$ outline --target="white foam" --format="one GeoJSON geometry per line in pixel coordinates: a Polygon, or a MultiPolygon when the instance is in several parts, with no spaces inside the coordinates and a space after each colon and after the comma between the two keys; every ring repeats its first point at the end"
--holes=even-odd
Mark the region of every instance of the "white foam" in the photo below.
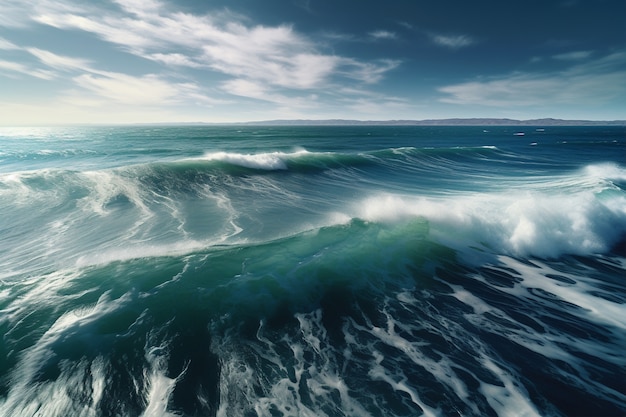
{"type": "MultiPolygon", "coordinates": [[[[554,270],[547,265],[538,261],[534,262],[536,266],[531,266],[507,257],[499,257],[503,263],[519,272],[523,278],[522,287],[540,289],[570,303],[580,307],[579,314],[585,318],[602,325],[610,325],[626,331],[626,305],[592,295],[598,289],[592,285],[593,278],[588,278],[583,274],[571,277],[576,281],[576,285],[568,286],[561,285],[558,281],[547,279],[545,275],[563,275],[563,272],[554,270]]],[[[508,291],[517,291],[513,289],[508,291]]]]}
{"type": "Polygon", "coordinates": [[[99,394],[89,392],[90,388],[83,389],[85,380],[92,378],[97,378],[101,376],[92,376],[90,371],[100,372],[96,367],[90,368],[87,361],[83,360],[72,364],[60,367],[60,374],[55,381],[28,385],[19,384],[12,387],[4,401],[0,400],[0,415],[7,416],[61,416],[78,415],[88,417],[95,417],[100,415],[95,399],[99,394]],[[87,400],[84,404],[76,404],[77,395],[87,400]],[[92,401],[87,401],[91,395],[92,401]]]}
{"type": "Polygon", "coordinates": [[[524,256],[555,257],[566,253],[577,254],[601,253],[610,249],[626,232],[626,196],[599,199],[593,192],[585,191],[574,195],[531,192],[521,194],[517,192],[469,194],[459,194],[446,197],[419,197],[396,195],[387,193],[379,194],[366,198],[355,205],[354,216],[370,221],[390,222],[401,221],[413,217],[425,217],[429,222],[432,236],[453,247],[461,249],[472,246],[484,245],[500,253],[524,256]]]}
{"type": "Polygon", "coordinates": [[[502,386],[498,386],[481,382],[479,390],[484,394],[487,400],[498,416],[505,417],[540,417],[541,415],[529,399],[528,394],[522,387],[520,383],[514,380],[512,376],[496,365],[497,364],[484,355],[481,355],[481,361],[484,367],[492,372],[502,382],[502,386]]]}
{"type": "Polygon", "coordinates": [[[622,168],[616,164],[608,163],[603,164],[596,164],[585,167],[582,174],[592,178],[604,180],[615,180],[626,181],[626,169],[622,168]]]}
{"type": "MultiPolygon", "coordinates": [[[[22,277],[18,283],[13,283],[12,291],[21,291],[21,296],[17,298],[3,310],[0,318],[0,322],[7,322],[11,327],[6,336],[21,324],[21,320],[42,305],[62,305],[69,300],[70,296],[63,295],[63,289],[69,286],[74,281],[80,278],[81,274],[75,270],[65,270],[63,271],[58,271],[45,275],[36,275],[26,278],[22,277]]],[[[83,294],[75,294],[74,297],[79,297],[83,294]]]]}
{"type": "Polygon", "coordinates": [[[177,378],[170,378],[166,376],[167,370],[167,355],[165,354],[166,346],[148,347],[145,357],[149,365],[149,369],[144,370],[144,377],[142,381],[137,382],[144,385],[144,396],[146,403],[146,407],[140,417],[161,417],[178,416],[179,414],[167,411],[168,402],[177,382],[185,374],[186,370],[185,368],[177,378]]]}
{"type": "MultiPolygon", "coordinates": [[[[501,309],[490,305],[486,302],[475,296],[460,286],[448,284],[454,291],[451,295],[460,301],[473,308],[473,313],[469,314],[465,314],[465,318],[477,328],[487,332],[504,336],[509,340],[541,355],[549,358],[573,364],[577,361],[571,354],[563,350],[557,342],[567,343],[563,340],[560,340],[556,337],[552,335],[547,336],[513,319],[501,309]],[[485,313],[489,313],[491,317],[485,316],[485,313]],[[496,316],[498,320],[491,318],[496,316]]],[[[525,296],[525,291],[517,291],[520,297],[525,296]]],[[[480,279],[478,276],[473,279],[480,279]]],[[[544,327],[549,328],[546,324],[544,327]]]]}
{"type": "MultiPolygon", "coordinates": [[[[468,406],[472,407],[467,388],[451,366],[452,362],[444,360],[435,360],[427,356],[423,347],[428,346],[429,342],[410,341],[401,336],[396,330],[396,326],[401,327],[404,333],[411,334],[415,327],[395,320],[385,308],[382,312],[387,317],[387,325],[384,329],[376,326],[366,327],[354,326],[359,330],[369,333],[387,345],[395,348],[415,365],[422,368],[433,376],[435,380],[449,387],[459,399],[465,402],[468,406]]],[[[424,410],[425,415],[435,416],[440,414],[440,410],[431,407],[424,403],[413,389],[403,382],[407,378],[403,375],[389,374],[380,364],[384,358],[380,353],[374,351],[375,364],[370,371],[370,376],[374,379],[382,380],[390,384],[394,390],[406,392],[414,403],[424,410]]],[[[414,300],[404,298],[406,303],[411,304],[414,300]]]]}
{"type": "Polygon", "coordinates": [[[30,189],[21,181],[25,173],[10,173],[0,175],[0,184],[2,185],[0,188],[0,197],[7,196],[11,198],[13,204],[14,204],[26,201],[24,197],[30,195],[30,189]]]}
{"type": "Polygon", "coordinates": [[[481,315],[487,312],[492,312],[493,308],[485,302],[460,286],[451,285],[450,283],[446,284],[455,290],[451,295],[463,303],[471,307],[476,315],[481,315]]]}
{"type": "Polygon", "coordinates": [[[248,361],[239,357],[238,350],[229,346],[229,340],[213,345],[220,357],[220,402],[217,415],[221,417],[241,416],[250,414],[253,410],[258,415],[273,415],[277,413],[287,416],[322,417],[340,413],[347,416],[373,416],[354,396],[352,389],[342,377],[343,371],[338,365],[337,357],[338,353],[327,339],[327,334],[322,322],[321,309],[311,313],[294,315],[299,323],[299,332],[295,337],[285,335],[277,340],[264,337],[265,327],[263,321],[257,334],[259,345],[249,345],[260,360],[269,364],[275,371],[268,375],[259,374],[259,366],[251,367],[248,361]],[[291,357],[285,351],[293,353],[291,357]]]}
{"type": "MultiPolygon", "coordinates": [[[[473,312],[464,314],[467,321],[483,332],[495,334],[556,363],[567,363],[569,367],[554,370],[562,379],[592,395],[610,402],[623,402],[626,398],[622,393],[617,392],[590,375],[589,367],[594,367],[593,361],[581,360],[579,353],[613,364],[616,368],[626,366],[626,360],[621,352],[626,339],[624,335],[626,307],[618,301],[612,301],[601,296],[602,292],[610,296],[610,289],[598,288],[599,283],[589,275],[583,264],[574,267],[575,273],[567,273],[550,267],[549,263],[535,260],[530,264],[500,255],[497,266],[490,267],[505,273],[516,270],[518,280],[511,286],[497,286],[493,290],[510,295],[528,307],[528,319],[535,324],[531,327],[523,321],[513,318],[505,311],[471,294],[461,286],[448,284],[454,291],[451,295],[472,308],[473,312]],[[608,338],[591,336],[581,337],[571,330],[560,329],[558,323],[563,321],[584,332],[586,325],[590,329],[596,329],[608,338]],[[549,278],[554,276],[562,276],[563,280],[549,278]]],[[[498,376],[504,386],[481,384],[481,391],[494,398],[490,403],[494,409],[508,412],[520,402],[523,411],[526,393],[517,389],[521,386],[510,373],[499,368],[484,352],[480,357],[484,366],[498,376]],[[505,387],[510,387],[511,392],[505,392],[505,387]]],[[[480,280],[486,285],[492,285],[478,272],[471,279],[480,280]]],[[[527,411],[532,415],[533,409],[527,411]]]]}
{"type": "MultiPolygon", "coordinates": [[[[132,302],[132,297],[128,292],[117,299],[111,299],[108,292],[102,295],[94,305],[81,307],[62,313],[34,344],[21,352],[18,363],[8,376],[11,381],[9,392],[5,398],[0,400],[0,415],[33,415],[60,416],[79,415],[89,417],[95,417],[100,415],[99,405],[105,395],[106,387],[110,382],[107,359],[100,356],[91,359],[83,358],[77,361],[67,360],[58,361],[55,352],[56,346],[61,343],[68,343],[66,339],[77,332],[89,332],[88,327],[96,323],[103,317],[122,310],[125,304],[132,302]],[[51,380],[38,380],[44,366],[56,366],[61,374],[51,380]]],[[[167,410],[170,397],[176,384],[187,370],[185,369],[175,378],[167,377],[167,345],[153,346],[148,343],[145,348],[145,357],[147,364],[143,375],[136,375],[135,384],[138,393],[144,395],[145,407],[141,417],[163,417],[179,415],[167,410]]],[[[19,306],[10,306],[8,320],[16,320],[16,314],[14,310],[19,311],[17,326],[21,324],[26,311],[33,309],[33,304],[50,303],[49,294],[39,289],[48,285],[40,285],[25,297],[13,301],[19,306]]],[[[51,279],[51,284],[55,289],[52,293],[58,292],[58,280],[51,279]]],[[[55,300],[52,305],[62,305],[59,301],[55,300]]],[[[77,299],[82,294],[75,294],[77,299]]]]}
{"type": "Polygon", "coordinates": [[[201,159],[211,161],[220,161],[248,168],[266,170],[287,170],[287,159],[308,154],[307,150],[300,150],[292,153],[276,152],[272,152],[253,154],[247,154],[224,152],[214,152],[205,154],[201,159]]]}
{"type": "Polygon", "coordinates": [[[107,378],[107,365],[105,361],[102,357],[97,357],[91,364],[90,372],[92,377],[92,400],[91,409],[97,410],[101,400],[103,396],[107,378]]]}
{"type": "MultiPolygon", "coordinates": [[[[55,380],[42,382],[36,381],[43,365],[56,359],[53,346],[77,328],[90,325],[102,316],[118,310],[121,304],[128,302],[128,297],[124,296],[116,300],[109,300],[108,292],[100,297],[97,304],[68,311],[56,319],[35,344],[21,352],[18,365],[13,368],[10,377],[11,383],[9,392],[4,402],[0,403],[0,415],[41,415],[52,416],[73,415],[98,416],[97,406],[102,397],[106,376],[106,364],[102,358],[96,358],[91,362],[84,359],[77,362],[60,362],[58,366],[60,374],[55,380]],[[89,403],[77,405],[75,400],[77,395],[92,399],[89,403]],[[91,379],[91,386],[85,386],[84,382],[91,379]]],[[[45,285],[40,285],[27,296],[14,302],[20,305],[8,308],[12,311],[8,320],[15,319],[15,311],[19,311],[18,317],[24,317],[24,312],[34,308],[32,304],[51,303],[46,294],[39,289],[45,285]]],[[[15,325],[21,324],[21,318],[15,325]]]]}
{"type": "Polygon", "coordinates": [[[5,197],[9,199],[11,206],[20,206],[24,205],[29,206],[38,203],[45,205],[51,205],[58,204],[59,200],[64,197],[63,193],[54,188],[50,189],[35,188],[28,185],[28,181],[33,179],[42,178],[48,180],[54,180],[54,178],[64,174],[64,172],[51,169],[41,169],[39,170],[14,172],[0,175],[0,198],[5,197]]]}
{"type": "Polygon", "coordinates": [[[427,417],[436,417],[440,415],[440,411],[426,405],[419,397],[418,392],[406,382],[406,378],[402,377],[399,378],[395,375],[390,375],[387,371],[381,364],[385,356],[374,350],[373,354],[375,358],[375,364],[368,372],[369,376],[374,380],[383,381],[392,387],[395,391],[404,392],[409,396],[412,402],[418,406],[424,411],[423,415],[427,417]]]}
{"type": "Polygon", "coordinates": [[[154,215],[145,204],[146,198],[141,186],[135,180],[124,177],[113,171],[87,171],[82,174],[88,182],[91,192],[87,197],[83,198],[79,204],[86,211],[90,213],[93,212],[103,215],[108,214],[107,204],[113,199],[120,196],[126,197],[135,206],[139,208],[144,215],[149,217],[154,215]]]}

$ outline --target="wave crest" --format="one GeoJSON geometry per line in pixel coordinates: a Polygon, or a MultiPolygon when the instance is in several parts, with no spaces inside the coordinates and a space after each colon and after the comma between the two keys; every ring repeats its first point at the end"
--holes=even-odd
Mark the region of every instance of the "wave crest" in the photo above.
{"type": "Polygon", "coordinates": [[[587,254],[608,252],[626,233],[626,198],[620,195],[607,198],[598,198],[589,192],[570,196],[528,193],[522,196],[511,194],[486,194],[445,199],[407,197],[387,194],[369,197],[358,203],[357,216],[369,221],[393,222],[416,216],[427,218],[431,225],[431,236],[448,246],[459,249],[481,246],[493,252],[521,256],[531,255],[546,258],[557,257],[564,254],[587,254]]]}
{"type": "Polygon", "coordinates": [[[296,155],[306,154],[306,151],[298,151],[300,152],[290,153],[276,152],[253,154],[247,154],[223,152],[215,152],[206,154],[200,159],[210,161],[219,161],[247,168],[266,170],[287,170],[287,159],[296,155]]]}

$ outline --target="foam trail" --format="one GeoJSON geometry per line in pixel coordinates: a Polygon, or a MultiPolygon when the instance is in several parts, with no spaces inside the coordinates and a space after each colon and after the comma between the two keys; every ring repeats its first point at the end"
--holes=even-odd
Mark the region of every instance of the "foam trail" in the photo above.
{"type": "MultiPolygon", "coordinates": [[[[546,276],[557,276],[562,273],[549,267],[544,263],[536,261],[533,266],[527,265],[513,259],[501,257],[501,261],[506,265],[517,271],[524,277],[522,283],[523,287],[527,288],[540,289],[561,299],[580,307],[581,315],[585,315],[585,319],[593,321],[601,325],[607,325],[616,327],[626,331],[626,304],[605,299],[611,295],[611,288],[605,283],[605,289],[600,289],[591,284],[595,281],[584,277],[576,276],[576,285],[569,286],[559,285],[558,281],[546,279],[546,276]]],[[[514,289],[510,291],[520,296],[521,291],[514,289]]]]}
{"type": "Polygon", "coordinates": [[[184,376],[186,370],[185,368],[177,378],[170,378],[165,375],[167,368],[167,356],[164,351],[166,350],[166,346],[149,347],[145,357],[150,367],[144,371],[144,381],[138,381],[139,384],[145,384],[145,397],[146,407],[140,417],[171,417],[179,415],[168,411],[168,403],[176,384],[180,378],[184,376]]]}
{"type": "MultiPolygon", "coordinates": [[[[33,346],[23,351],[20,356],[19,363],[10,376],[12,383],[6,400],[0,406],[3,415],[29,416],[42,415],[51,416],[74,415],[96,416],[100,415],[98,407],[102,397],[105,383],[106,365],[104,359],[99,357],[92,361],[82,359],[76,362],[68,361],[61,361],[56,357],[55,350],[65,338],[90,325],[103,316],[117,310],[127,300],[123,299],[110,301],[105,293],[95,305],[71,310],[58,317],[33,346]],[[42,376],[55,367],[59,368],[59,376],[51,380],[42,376]],[[75,401],[76,397],[88,397],[91,401],[82,404],[75,401]]],[[[19,320],[19,310],[23,308],[34,309],[24,300],[17,300],[18,306],[7,309],[11,314],[9,320],[19,320]]],[[[51,303],[50,298],[42,298],[43,294],[38,291],[31,295],[39,306],[43,303],[51,303]]]]}
{"type": "Polygon", "coordinates": [[[420,399],[418,394],[413,388],[408,385],[404,376],[393,375],[389,375],[386,369],[381,364],[386,357],[378,352],[374,351],[373,354],[375,358],[375,365],[369,370],[368,375],[374,380],[379,380],[384,382],[391,386],[396,391],[406,393],[414,404],[418,406],[423,412],[422,416],[431,417],[436,417],[440,415],[440,411],[428,406],[420,399]],[[398,381],[394,380],[397,378],[401,379],[398,381]]]}
{"type": "Polygon", "coordinates": [[[541,417],[541,415],[533,404],[529,401],[527,392],[521,388],[519,383],[515,381],[508,373],[499,367],[490,359],[482,355],[481,357],[484,367],[496,375],[502,384],[501,386],[491,384],[481,383],[480,390],[485,396],[487,400],[498,416],[509,417],[541,417]]]}
{"type": "Polygon", "coordinates": [[[366,417],[375,415],[366,409],[354,395],[354,387],[350,387],[342,376],[341,369],[338,365],[337,353],[329,343],[327,333],[322,323],[322,312],[318,310],[308,314],[296,314],[299,332],[276,339],[269,338],[265,334],[266,323],[261,322],[257,335],[257,341],[261,343],[249,346],[261,360],[261,367],[252,368],[236,352],[241,349],[231,345],[234,341],[224,340],[213,348],[223,357],[220,385],[220,407],[217,413],[219,417],[248,415],[252,410],[258,415],[272,415],[277,412],[289,416],[331,416],[338,415],[366,417]],[[263,368],[262,363],[271,364],[274,371],[264,375],[258,372],[263,368]]]}

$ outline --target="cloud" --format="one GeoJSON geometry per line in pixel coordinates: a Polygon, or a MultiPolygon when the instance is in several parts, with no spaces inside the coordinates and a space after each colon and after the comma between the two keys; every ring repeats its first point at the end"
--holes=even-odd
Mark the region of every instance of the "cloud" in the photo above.
{"type": "MultiPolygon", "coordinates": [[[[11,43],[4,48],[2,48],[2,39],[0,39],[0,49],[5,49],[27,52],[39,59],[41,63],[56,70],[83,70],[88,67],[88,61],[59,55],[43,50],[36,48],[23,48],[11,43]]],[[[39,68],[23,63],[2,60],[0,63],[0,68],[9,71],[19,73],[23,75],[47,80],[51,80],[58,77],[58,72],[39,68]]]]}
{"type": "Polygon", "coordinates": [[[469,46],[477,42],[474,39],[467,35],[451,35],[435,34],[431,34],[430,37],[435,44],[453,49],[457,49],[469,46]]]}
{"type": "Polygon", "coordinates": [[[307,97],[293,97],[279,93],[272,89],[267,88],[265,84],[259,83],[244,79],[234,79],[225,82],[221,85],[221,89],[229,94],[270,102],[281,106],[293,108],[299,108],[306,107],[311,105],[311,96],[307,97]]]}
{"type": "Polygon", "coordinates": [[[132,76],[125,74],[110,72],[106,73],[102,72],[98,74],[84,74],[77,76],[74,80],[77,86],[98,96],[112,102],[146,106],[153,106],[177,104],[192,100],[212,104],[212,100],[200,93],[198,86],[192,83],[173,83],[163,79],[156,75],[152,74],[140,76],[132,76]]]}
{"type": "MultiPolygon", "coordinates": [[[[152,120],[145,110],[163,111],[185,108],[185,117],[190,117],[193,107],[204,108],[221,104],[221,112],[230,105],[237,106],[234,110],[262,114],[291,114],[310,115],[312,109],[323,111],[321,107],[337,109],[368,109],[366,94],[369,88],[382,80],[403,62],[390,59],[361,59],[329,52],[329,43],[337,40],[329,36],[316,40],[298,31],[290,24],[268,25],[257,24],[251,19],[226,10],[202,14],[193,14],[174,9],[172,4],[154,0],[107,0],[96,2],[34,0],[30,2],[18,2],[12,15],[21,15],[21,25],[52,27],[71,35],[76,39],[91,35],[104,42],[93,42],[100,50],[82,52],[81,56],[59,53],[65,45],[57,44],[55,48],[35,44],[24,47],[0,37],[0,50],[11,50],[13,62],[5,57],[0,62],[2,76],[33,77],[56,81],[48,85],[53,94],[46,103],[57,108],[75,109],[68,113],[88,117],[92,120],[106,119],[98,110],[127,121],[131,117],[117,110],[125,109],[152,120]],[[261,106],[243,101],[239,97],[268,102],[272,106],[261,106]],[[101,51],[105,51],[112,58],[104,60],[101,51]],[[29,58],[17,61],[20,54],[29,58]],[[83,107],[91,110],[83,112],[76,110],[83,107]],[[131,66],[126,62],[139,62],[131,66]]],[[[358,42],[396,39],[396,33],[381,30],[372,32],[358,42]]],[[[378,104],[395,102],[381,94],[374,99],[378,104]]],[[[206,117],[206,113],[198,109],[199,119],[206,117]]]]}
{"type": "Polygon", "coordinates": [[[26,52],[37,58],[40,62],[53,70],[40,69],[20,63],[0,60],[0,70],[8,71],[47,80],[52,80],[61,76],[61,72],[70,74],[71,80],[78,89],[70,90],[63,95],[64,102],[87,103],[91,105],[102,104],[106,101],[120,103],[143,105],[166,105],[179,104],[190,101],[199,104],[209,105],[218,102],[202,93],[201,89],[197,84],[188,82],[174,82],[154,74],[141,75],[135,76],[116,72],[106,71],[95,68],[92,61],[58,54],[38,48],[30,47],[24,48],[11,44],[11,48],[26,52]]]}
{"type": "Polygon", "coordinates": [[[144,56],[147,58],[171,66],[178,66],[196,68],[200,68],[204,66],[204,65],[194,60],[188,56],[178,53],[154,53],[144,56]]]}
{"type": "Polygon", "coordinates": [[[14,50],[19,49],[16,45],[11,42],[10,42],[3,38],[0,38],[0,50],[14,50]]]}
{"type": "Polygon", "coordinates": [[[250,30],[246,28],[240,28],[235,36],[230,36],[223,42],[202,47],[205,55],[201,58],[207,66],[222,73],[238,77],[242,77],[272,85],[297,89],[305,89],[321,87],[328,78],[333,74],[340,62],[340,57],[315,53],[307,44],[291,34],[289,28],[261,28],[250,30]]]}
{"type": "MultiPolygon", "coordinates": [[[[22,76],[33,77],[45,80],[51,80],[57,77],[57,73],[46,69],[38,68],[19,62],[3,60],[0,60],[0,72],[15,78],[22,76]]],[[[3,43],[3,39],[0,37],[0,49],[20,51],[23,50],[19,46],[7,41],[3,43]]]]}
{"type": "Polygon", "coordinates": [[[599,59],[574,65],[564,71],[548,73],[514,73],[507,76],[495,77],[485,80],[479,80],[441,87],[437,90],[446,95],[439,100],[442,102],[463,105],[509,106],[513,107],[581,103],[596,105],[607,103],[620,98],[626,97],[626,73],[622,70],[626,64],[626,52],[618,52],[599,59]]]}
{"type": "Polygon", "coordinates": [[[159,1],[153,0],[112,0],[113,2],[118,4],[124,10],[139,17],[144,17],[149,16],[155,13],[159,13],[163,6],[159,1]]]}
{"type": "Polygon", "coordinates": [[[0,17],[0,28],[21,28],[26,26],[28,22],[28,13],[25,13],[29,6],[27,3],[18,1],[4,0],[2,2],[0,17]]]}
{"type": "Polygon", "coordinates": [[[376,40],[392,40],[397,39],[397,35],[396,33],[384,30],[375,30],[377,31],[370,32],[369,35],[372,38],[376,40]]]}
{"type": "Polygon", "coordinates": [[[0,60],[0,72],[16,73],[33,77],[46,80],[50,80],[56,77],[55,73],[50,71],[43,70],[37,69],[33,69],[23,64],[4,60],[0,60]]]}
{"type": "Polygon", "coordinates": [[[89,61],[82,59],[59,55],[48,51],[36,48],[28,48],[25,50],[39,59],[43,63],[46,65],[56,69],[67,70],[86,70],[89,66],[89,61]]]}
{"type": "MultiPolygon", "coordinates": [[[[350,58],[326,54],[311,40],[296,32],[289,25],[269,26],[245,24],[245,19],[228,13],[205,15],[196,15],[169,10],[164,4],[153,0],[117,0],[119,10],[74,12],[47,6],[36,15],[35,20],[40,23],[62,29],[77,29],[92,33],[132,54],[171,66],[209,69],[236,79],[245,79],[270,86],[300,90],[331,87],[333,77],[340,76],[358,81],[375,82],[381,79],[385,72],[396,66],[383,61],[363,62],[350,58]]],[[[395,35],[390,32],[376,31],[371,36],[389,39],[395,35]]]]}
{"type": "Polygon", "coordinates": [[[224,82],[222,85],[222,89],[230,94],[269,101],[283,102],[283,100],[279,98],[269,96],[269,92],[262,84],[243,79],[235,79],[224,82]]]}
{"type": "Polygon", "coordinates": [[[368,84],[373,84],[379,82],[387,72],[397,68],[402,62],[398,60],[384,59],[369,63],[366,63],[346,58],[341,60],[342,67],[345,68],[345,76],[352,78],[357,79],[368,84]]]}
{"type": "Polygon", "coordinates": [[[120,45],[124,47],[130,52],[137,52],[149,47],[157,45],[155,41],[138,33],[137,28],[128,28],[123,26],[130,24],[122,19],[118,20],[114,17],[110,16],[105,16],[99,21],[95,18],[75,14],[50,12],[36,16],[34,20],[42,24],[51,26],[60,29],[77,29],[96,34],[106,41],[120,45]]]}

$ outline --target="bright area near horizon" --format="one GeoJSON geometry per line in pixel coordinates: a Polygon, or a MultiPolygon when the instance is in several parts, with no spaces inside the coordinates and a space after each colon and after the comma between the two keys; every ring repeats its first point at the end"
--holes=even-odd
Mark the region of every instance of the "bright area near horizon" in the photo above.
{"type": "Polygon", "coordinates": [[[626,7],[624,0],[580,0],[513,2],[420,1],[274,0],[247,0],[198,2],[190,0],[100,0],[89,2],[74,0],[4,0],[0,12],[0,125],[28,125],[80,123],[232,122],[278,119],[348,119],[371,120],[487,117],[525,119],[549,117],[566,119],[613,120],[626,118],[626,7]]]}

